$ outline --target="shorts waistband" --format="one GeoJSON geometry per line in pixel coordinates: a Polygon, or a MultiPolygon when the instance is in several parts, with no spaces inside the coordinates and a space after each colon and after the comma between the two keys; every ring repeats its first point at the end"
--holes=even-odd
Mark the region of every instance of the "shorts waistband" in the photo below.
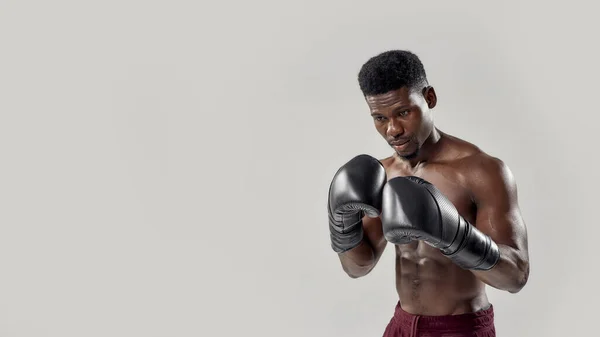
{"type": "Polygon", "coordinates": [[[397,303],[393,319],[402,326],[412,326],[417,323],[419,330],[427,330],[431,331],[442,330],[459,330],[470,329],[474,330],[492,326],[494,323],[494,317],[493,304],[487,308],[476,312],[455,315],[433,316],[411,314],[403,310],[399,302],[397,303]]]}

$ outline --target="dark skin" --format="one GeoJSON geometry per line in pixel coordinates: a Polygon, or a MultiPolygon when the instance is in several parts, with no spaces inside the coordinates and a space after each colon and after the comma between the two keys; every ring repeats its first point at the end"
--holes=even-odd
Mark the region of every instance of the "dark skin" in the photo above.
{"type": "MultiPolygon", "coordinates": [[[[404,245],[395,245],[396,261],[396,286],[402,308],[409,313],[424,315],[452,315],[478,311],[490,306],[485,290],[486,285],[512,293],[518,293],[527,283],[529,272],[527,230],[518,204],[516,183],[509,168],[499,159],[488,155],[472,144],[443,132],[433,125],[432,110],[438,101],[435,91],[431,86],[424,85],[414,89],[403,88],[380,95],[365,97],[377,130],[396,152],[391,156],[381,160],[386,170],[388,180],[398,176],[415,176],[423,178],[437,187],[455,206],[460,214],[471,224],[490,237],[499,245],[501,259],[493,269],[485,271],[462,270],[437,249],[421,241],[414,241],[404,245]]],[[[349,251],[339,254],[342,267],[351,278],[364,277],[375,267],[387,245],[379,218],[364,217],[363,222],[365,236],[360,245],[349,251]]]]}

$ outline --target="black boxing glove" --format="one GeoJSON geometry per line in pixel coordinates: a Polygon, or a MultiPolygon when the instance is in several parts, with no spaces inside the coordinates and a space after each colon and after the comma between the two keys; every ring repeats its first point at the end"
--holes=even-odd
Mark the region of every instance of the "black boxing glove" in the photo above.
{"type": "Polygon", "coordinates": [[[328,212],[331,243],[333,250],[338,253],[347,251],[359,245],[363,237],[362,219],[365,214],[372,217],[379,216],[381,209],[381,198],[386,179],[385,167],[376,159],[365,154],[354,157],[336,172],[330,185],[328,199],[328,212]]]}
{"type": "Polygon", "coordinates": [[[499,250],[497,244],[489,237],[467,222],[458,212],[454,205],[432,184],[420,178],[411,176],[394,178],[388,181],[383,190],[381,218],[385,237],[389,242],[397,244],[406,242],[407,238],[424,241],[432,246],[440,249],[442,253],[463,269],[482,270],[488,270],[494,267],[499,259],[499,250]]]}

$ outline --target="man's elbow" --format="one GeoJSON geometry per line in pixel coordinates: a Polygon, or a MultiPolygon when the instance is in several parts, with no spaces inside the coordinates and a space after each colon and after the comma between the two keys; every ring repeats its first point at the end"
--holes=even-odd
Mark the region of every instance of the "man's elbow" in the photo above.
{"type": "Polygon", "coordinates": [[[355,274],[348,272],[345,273],[351,278],[354,279],[360,278],[367,275],[368,273],[369,272],[360,274],[355,274]]]}
{"type": "Polygon", "coordinates": [[[355,279],[363,277],[367,275],[371,272],[372,268],[356,269],[352,269],[352,270],[343,268],[345,269],[344,270],[349,277],[353,279],[355,279]]]}
{"type": "Polygon", "coordinates": [[[528,281],[530,268],[528,261],[519,261],[517,265],[518,266],[513,287],[510,289],[508,289],[509,292],[515,294],[519,292],[524,288],[528,281]]]}
{"type": "Polygon", "coordinates": [[[342,264],[344,272],[350,277],[350,278],[355,279],[368,275],[374,267],[373,263],[369,265],[357,265],[350,267],[342,264]]]}

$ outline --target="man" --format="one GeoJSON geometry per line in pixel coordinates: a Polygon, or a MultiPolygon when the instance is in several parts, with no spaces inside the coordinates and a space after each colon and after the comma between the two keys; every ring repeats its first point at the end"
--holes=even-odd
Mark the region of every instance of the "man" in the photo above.
{"type": "Polygon", "coordinates": [[[528,281],[529,269],[527,231],[519,209],[516,184],[509,168],[499,159],[485,153],[474,144],[445,133],[435,126],[432,112],[437,100],[434,88],[428,83],[423,65],[416,55],[408,51],[393,50],[382,53],[368,60],[359,71],[358,80],[377,130],[394,150],[393,155],[380,161],[367,155],[358,155],[340,168],[334,177],[329,190],[328,210],[332,247],[338,254],[344,271],[352,278],[364,277],[376,266],[388,242],[394,245],[396,257],[396,287],[399,298],[394,314],[384,332],[384,337],[421,336],[495,336],[493,308],[486,295],[485,285],[512,293],[518,293],[528,281]]]}

